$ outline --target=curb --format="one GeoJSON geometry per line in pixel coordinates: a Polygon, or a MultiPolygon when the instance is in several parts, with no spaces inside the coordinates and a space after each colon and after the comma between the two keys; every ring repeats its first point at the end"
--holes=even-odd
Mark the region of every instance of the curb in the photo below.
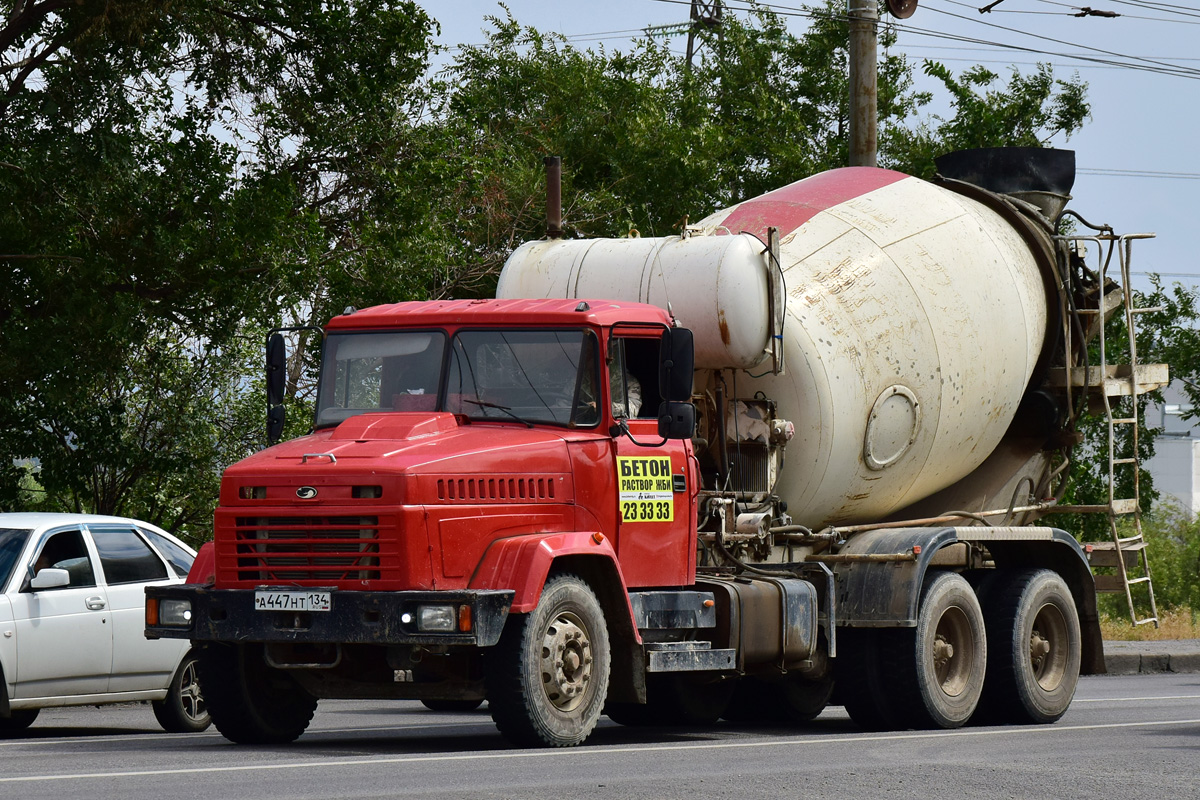
{"type": "Polygon", "coordinates": [[[1115,675],[1176,673],[1200,673],[1200,641],[1194,640],[1177,641],[1135,642],[1104,641],[1103,645],[1105,665],[1108,674],[1115,675]]]}

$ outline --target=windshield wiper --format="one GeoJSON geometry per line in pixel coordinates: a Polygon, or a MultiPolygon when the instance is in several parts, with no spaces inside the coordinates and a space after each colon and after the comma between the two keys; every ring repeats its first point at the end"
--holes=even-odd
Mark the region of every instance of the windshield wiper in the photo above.
{"type": "Polygon", "coordinates": [[[534,428],[533,424],[512,412],[510,407],[485,401],[462,398],[462,402],[471,404],[486,408],[490,408],[500,410],[515,420],[524,424],[529,428],[534,428]]]}

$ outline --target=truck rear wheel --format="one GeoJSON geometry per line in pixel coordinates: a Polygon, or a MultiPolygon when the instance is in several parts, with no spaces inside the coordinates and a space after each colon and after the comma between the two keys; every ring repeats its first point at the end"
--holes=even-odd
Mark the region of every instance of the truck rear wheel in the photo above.
{"type": "Polygon", "coordinates": [[[974,591],[966,580],[958,574],[945,572],[930,577],[923,588],[917,628],[896,650],[883,656],[885,661],[890,657],[897,662],[901,704],[910,706],[914,727],[954,728],[964,725],[974,712],[980,700],[986,671],[987,655],[985,626],[981,608],[974,591]]]}
{"type": "Polygon", "coordinates": [[[916,628],[895,630],[857,630],[843,640],[847,646],[843,653],[849,660],[838,672],[849,681],[844,687],[846,709],[854,720],[866,728],[879,730],[911,728],[955,728],[967,723],[980,701],[986,671],[987,651],[984,618],[974,591],[964,578],[952,572],[931,573],[923,587],[916,628]]]}
{"type": "Polygon", "coordinates": [[[574,746],[584,741],[593,730],[603,710],[607,694],[611,657],[604,613],[592,589],[580,577],[562,573],[548,580],[536,609],[530,614],[511,614],[498,644],[487,653],[485,676],[489,706],[496,725],[507,739],[521,746],[574,746]]]}
{"type": "Polygon", "coordinates": [[[277,744],[291,742],[300,736],[309,725],[317,705],[317,699],[301,687],[292,676],[265,663],[261,644],[226,645],[210,644],[197,651],[200,687],[213,723],[223,736],[232,741],[244,744],[277,744]]]}
{"type": "Polygon", "coordinates": [[[1081,636],[1079,619],[1071,592],[1061,577],[1051,570],[1037,569],[998,574],[985,600],[984,613],[989,645],[988,662],[981,717],[984,722],[1051,723],[1061,718],[1071,704],[1079,675],[1081,656],[1081,636]]]}
{"type": "Polygon", "coordinates": [[[885,679],[881,664],[881,639],[911,633],[906,631],[848,628],[839,632],[838,639],[839,654],[834,664],[838,698],[853,721],[867,730],[887,730],[898,726],[898,717],[894,709],[894,696],[885,679]]]}

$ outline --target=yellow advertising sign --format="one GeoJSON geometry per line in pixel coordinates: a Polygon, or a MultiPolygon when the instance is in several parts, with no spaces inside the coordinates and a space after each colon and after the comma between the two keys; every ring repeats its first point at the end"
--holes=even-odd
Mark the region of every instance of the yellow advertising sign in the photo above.
{"type": "Polygon", "coordinates": [[[617,474],[622,522],[669,522],[673,520],[673,484],[670,458],[666,456],[617,456],[617,474]]]}

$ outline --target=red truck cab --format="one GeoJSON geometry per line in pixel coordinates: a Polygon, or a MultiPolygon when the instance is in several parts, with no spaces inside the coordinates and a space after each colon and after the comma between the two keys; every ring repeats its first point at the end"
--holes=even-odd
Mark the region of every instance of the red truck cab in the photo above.
{"type": "MultiPolygon", "coordinates": [[[[209,696],[219,728],[236,741],[279,741],[300,735],[295,724],[229,723],[230,709],[281,680],[312,698],[382,696],[479,703],[487,692],[481,654],[499,644],[509,615],[535,612],[552,572],[566,570],[592,588],[615,634],[617,654],[641,645],[628,589],[686,587],[695,584],[697,470],[691,442],[690,407],[664,402],[661,382],[681,384],[683,400],[690,394],[691,367],[686,357],[673,358],[662,339],[684,339],[666,312],[644,304],[570,300],[476,300],[401,303],[342,314],[327,325],[314,426],[308,435],[266,449],[226,469],[215,519],[213,583],[162,594],[147,635],[190,638],[203,648],[201,671],[210,673],[209,686],[241,686],[235,697],[209,696]],[[671,411],[683,415],[672,433],[671,411]]],[[[589,655],[577,641],[588,624],[577,616],[562,645],[579,663],[558,678],[564,692],[583,691],[589,655]]]]}

